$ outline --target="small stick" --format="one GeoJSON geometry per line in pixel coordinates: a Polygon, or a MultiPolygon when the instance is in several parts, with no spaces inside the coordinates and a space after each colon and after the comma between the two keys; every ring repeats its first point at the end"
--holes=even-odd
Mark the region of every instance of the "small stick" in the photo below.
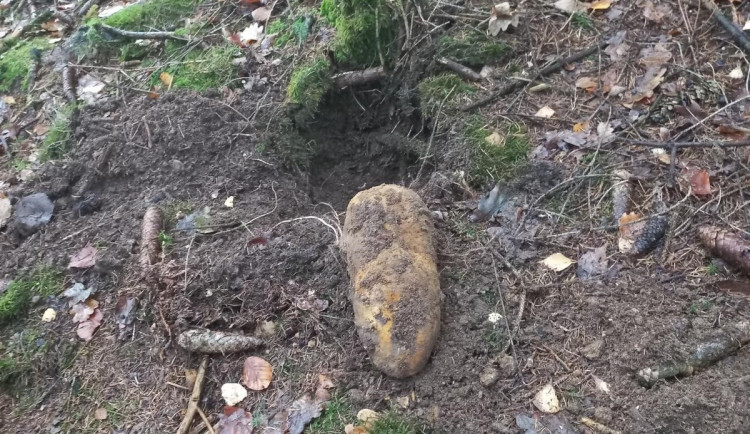
{"type": "Polygon", "coordinates": [[[196,410],[198,413],[210,434],[215,434],[215,432],[211,424],[205,414],[200,408],[200,407],[196,406],[196,410]]]}
{"type": "Polygon", "coordinates": [[[372,67],[374,68],[369,68],[359,71],[350,71],[341,73],[334,76],[333,79],[335,87],[339,88],[343,88],[351,86],[366,84],[382,80],[387,75],[383,67],[372,67]]]}
{"type": "Polygon", "coordinates": [[[582,417],[581,422],[588,427],[605,434],[621,434],[621,432],[610,428],[606,426],[587,417],[582,417]]]}
{"type": "Polygon", "coordinates": [[[750,146],[750,139],[737,141],[711,141],[701,142],[697,141],[675,142],[662,142],[645,140],[621,138],[618,138],[614,141],[620,141],[628,144],[654,148],[687,148],[710,147],[722,147],[726,148],[735,147],[743,147],[750,146]]]}
{"type": "Polygon", "coordinates": [[[89,0],[84,3],[81,6],[76,13],[80,16],[85,16],[91,8],[94,5],[99,3],[99,0],[89,0]]]}
{"type": "Polygon", "coordinates": [[[103,24],[97,24],[93,27],[99,32],[104,31],[120,37],[131,39],[151,39],[160,40],[171,39],[183,41],[188,41],[188,39],[176,36],[174,32],[160,31],[145,32],[131,31],[120,29],[103,24]]]}
{"type": "Polygon", "coordinates": [[[482,79],[481,75],[472,69],[450,59],[443,57],[441,57],[436,60],[440,64],[451,70],[466,80],[477,81],[483,80],[482,79]]]}
{"type": "Polygon", "coordinates": [[[189,429],[196,412],[198,411],[198,404],[205,376],[205,373],[208,361],[208,356],[203,356],[196,378],[194,387],[187,407],[185,415],[177,431],[177,434],[186,434],[189,429]]]}
{"type": "Polygon", "coordinates": [[[506,96],[534,81],[549,74],[557,71],[567,64],[578,61],[592,54],[605,47],[607,43],[603,41],[598,44],[576,53],[570,56],[555,61],[542,69],[530,80],[515,80],[497,91],[491,94],[485,98],[461,108],[460,111],[469,111],[488,104],[501,97],[506,96]]]}
{"type": "Polygon", "coordinates": [[[750,54],[750,41],[738,27],[720,11],[718,7],[713,0],[701,0],[700,3],[706,9],[712,12],[712,15],[721,26],[727,30],[735,41],[745,53],[750,54]]]}

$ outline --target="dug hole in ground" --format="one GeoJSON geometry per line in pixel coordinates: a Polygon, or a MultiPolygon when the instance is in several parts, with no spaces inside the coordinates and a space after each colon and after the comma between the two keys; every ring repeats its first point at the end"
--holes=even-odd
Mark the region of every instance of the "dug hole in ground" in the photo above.
{"type": "MultiPolygon", "coordinates": [[[[399,2],[369,1],[280,2],[146,0],[138,3],[39,1],[1,8],[0,81],[3,146],[0,155],[0,427],[7,433],[273,433],[538,433],[745,432],[750,421],[748,327],[750,113],[743,29],[749,5],[654,1],[399,2]],[[419,311],[419,296],[372,313],[390,332],[363,339],[352,302],[351,265],[342,249],[347,206],[357,193],[382,184],[400,185],[418,195],[433,245],[440,296],[439,332],[428,361],[415,375],[384,375],[371,351],[379,339],[411,339],[436,306],[419,311]]],[[[374,223],[367,231],[373,251],[396,242],[374,223]]],[[[369,210],[385,222],[408,221],[390,212],[390,205],[369,210]]]]}

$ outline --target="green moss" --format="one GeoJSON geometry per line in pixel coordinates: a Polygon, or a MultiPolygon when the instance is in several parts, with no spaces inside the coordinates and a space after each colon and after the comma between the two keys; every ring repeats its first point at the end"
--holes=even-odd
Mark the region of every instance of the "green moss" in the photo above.
{"type": "Polygon", "coordinates": [[[429,77],[422,81],[418,86],[418,91],[423,112],[428,116],[433,116],[444,100],[443,109],[451,109],[457,107],[461,100],[467,96],[473,94],[476,90],[474,86],[465,82],[457,75],[450,73],[429,77]]]}
{"type": "Polygon", "coordinates": [[[305,115],[314,116],[319,105],[332,86],[331,67],[329,60],[323,56],[319,56],[301,65],[294,70],[291,76],[289,84],[287,87],[287,98],[290,103],[296,105],[303,111],[305,115]]]}
{"type": "Polygon", "coordinates": [[[103,23],[116,28],[138,31],[155,30],[161,30],[174,25],[181,19],[194,13],[195,9],[203,0],[151,0],[129,6],[118,12],[104,19],[103,23]]]}
{"type": "Polygon", "coordinates": [[[44,297],[51,295],[59,291],[62,286],[62,274],[56,269],[49,267],[41,267],[28,275],[11,281],[5,291],[0,297],[0,324],[5,324],[22,316],[26,313],[29,307],[32,297],[36,295],[44,297]]]}
{"type": "Polygon", "coordinates": [[[455,37],[447,36],[441,37],[438,44],[438,50],[440,55],[444,56],[464,65],[472,67],[479,67],[484,65],[497,63],[507,55],[509,51],[509,47],[505,44],[489,39],[484,33],[473,30],[455,37]]]}
{"type": "Polygon", "coordinates": [[[498,131],[502,138],[502,143],[497,145],[487,142],[486,138],[491,135],[493,131],[487,128],[483,118],[477,115],[470,118],[464,130],[464,135],[466,140],[472,148],[472,162],[469,174],[469,181],[473,186],[481,187],[490,182],[513,178],[527,156],[529,149],[528,139],[520,126],[514,124],[506,127],[503,131],[498,131]]]}
{"type": "Polygon", "coordinates": [[[119,57],[121,61],[139,60],[144,58],[148,55],[150,50],[148,46],[141,45],[133,43],[128,43],[120,47],[120,53],[119,57]]]}
{"type": "Polygon", "coordinates": [[[334,55],[339,62],[356,67],[366,67],[381,63],[381,57],[385,63],[390,63],[395,52],[395,44],[397,29],[396,17],[387,0],[324,0],[321,5],[321,15],[336,28],[336,35],[333,46],[334,55]]]}
{"type": "Polygon", "coordinates": [[[595,26],[593,20],[589,15],[579,12],[575,12],[571,17],[571,25],[578,28],[582,30],[594,30],[595,26]]]}
{"type": "Polygon", "coordinates": [[[14,46],[0,56],[0,91],[5,92],[9,91],[16,86],[20,84],[22,90],[26,90],[28,85],[27,81],[30,68],[32,64],[32,59],[39,56],[41,51],[47,50],[51,46],[46,38],[39,38],[28,41],[22,42],[14,46]]]}
{"type": "MultiPolygon", "coordinates": [[[[232,63],[235,56],[241,53],[238,47],[229,44],[218,47],[213,47],[206,50],[196,50],[189,52],[179,64],[170,67],[165,70],[173,76],[172,88],[186,88],[200,91],[217,88],[226,85],[236,78],[236,66],[232,63]]],[[[159,76],[162,71],[157,71],[152,76],[152,82],[156,84],[159,80],[159,76]]]]}
{"type": "Polygon", "coordinates": [[[78,103],[68,103],[57,112],[49,131],[43,140],[40,148],[39,155],[40,161],[46,161],[63,158],[69,150],[69,143],[71,132],[71,124],[75,111],[78,110],[78,103]]]}

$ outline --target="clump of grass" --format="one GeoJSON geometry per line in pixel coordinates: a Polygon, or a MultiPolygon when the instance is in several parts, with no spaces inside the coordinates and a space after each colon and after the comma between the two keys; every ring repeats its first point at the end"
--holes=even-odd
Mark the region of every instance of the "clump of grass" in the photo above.
{"type": "Polygon", "coordinates": [[[465,65],[472,67],[477,67],[498,62],[504,58],[509,53],[509,48],[506,44],[497,42],[488,38],[483,32],[474,31],[470,31],[456,36],[444,36],[439,40],[438,47],[439,54],[465,65]]]}
{"type": "Polygon", "coordinates": [[[293,40],[300,44],[304,43],[308,38],[314,19],[312,14],[307,14],[292,21],[281,18],[275,20],[268,26],[267,33],[277,35],[274,41],[274,47],[283,48],[293,40]]]}
{"type": "Polygon", "coordinates": [[[452,73],[428,77],[419,84],[417,88],[420,97],[422,110],[427,116],[431,116],[435,114],[440,105],[444,101],[443,109],[448,109],[455,108],[460,101],[467,96],[476,92],[476,88],[462,80],[460,77],[452,73]]]}
{"type": "Polygon", "coordinates": [[[331,69],[330,61],[325,56],[318,56],[296,68],[292,73],[289,84],[287,87],[287,98],[289,102],[297,106],[307,115],[311,117],[315,115],[319,105],[332,86],[331,69]]]}
{"type": "Polygon", "coordinates": [[[370,434],[423,434],[429,432],[426,426],[406,416],[391,410],[384,413],[377,419],[374,422],[368,432],[370,434]]]}
{"type": "Polygon", "coordinates": [[[110,26],[122,29],[137,31],[141,31],[159,29],[164,29],[170,25],[174,26],[179,20],[193,13],[195,9],[203,0],[151,0],[144,2],[129,6],[114,14],[104,19],[102,22],[110,26]]]}
{"type": "MultiPolygon", "coordinates": [[[[202,91],[217,88],[227,84],[236,78],[236,68],[233,62],[234,57],[240,54],[240,48],[229,44],[205,50],[197,50],[189,52],[181,63],[165,70],[173,76],[172,88],[184,88],[202,91]]],[[[152,77],[152,82],[158,82],[161,71],[156,71],[152,77]]]]}
{"type": "Polygon", "coordinates": [[[331,399],[327,404],[325,410],[322,415],[313,421],[308,427],[306,432],[310,434],[339,434],[343,432],[346,425],[355,422],[354,409],[351,403],[340,394],[334,394],[331,399]]]}
{"type": "Polygon", "coordinates": [[[397,28],[395,15],[387,0],[323,0],[320,10],[321,16],[336,27],[336,35],[333,46],[334,55],[339,62],[355,67],[368,67],[382,62],[389,63],[394,52],[397,28]]]}
{"type": "Polygon", "coordinates": [[[571,17],[571,25],[578,28],[582,30],[594,30],[595,27],[592,19],[589,15],[579,12],[575,12],[571,17]]]}
{"type": "Polygon", "coordinates": [[[44,297],[51,295],[59,291],[62,286],[62,274],[54,268],[50,267],[42,267],[37,269],[30,274],[13,280],[8,285],[5,292],[0,297],[0,324],[6,324],[23,316],[28,310],[33,296],[38,295],[44,297]]]}
{"type": "Polygon", "coordinates": [[[38,38],[28,41],[21,42],[11,48],[0,56],[0,91],[5,92],[9,91],[19,84],[22,90],[27,90],[29,71],[35,57],[39,56],[41,52],[50,48],[50,45],[46,38],[38,38]]]}
{"type": "Polygon", "coordinates": [[[502,133],[503,141],[500,145],[491,144],[485,139],[493,133],[486,125],[483,118],[476,116],[470,119],[464,131],[465,138],[472,148],[472,164],[468,176],[470,184],[476,187],[482,187],[489,183],[513,178],[517,174],[522,162],[526,159],[529,149],[528,140],[521,127],[515,124],[506,127],[502,133]]]}
{"type": "Polygon", "coordinates": [[[173,247],[174,241],[173,237],[164,231],[160,231],[157,237],[157,240],[160,246],[162,251],[165,252],[169,251],[173,247]]]}
{"type": "Polygon", "coordinates": [[[71,124],[74,116],[74,112],[79,109],[77,103],[73,102],[65,105],[58,111],[47,134],[43,140],[40,149],[39,155],[40,161],[47,161],[62,158],[69,150],[68,146],[71,133],[71,124]]]}

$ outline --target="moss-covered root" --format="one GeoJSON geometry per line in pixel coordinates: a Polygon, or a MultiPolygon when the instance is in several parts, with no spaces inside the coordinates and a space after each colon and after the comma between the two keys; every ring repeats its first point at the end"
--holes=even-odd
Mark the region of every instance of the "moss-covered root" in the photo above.
{"type": "Polygon", "coordinates": [[[330,60],[323,56],[319,56],[299,66],[293,72],[287,90],[287,98],[289,103],[293,104],[301,110],[305,116],[314,117],[321,102],[333,85],[330,60]]]}

